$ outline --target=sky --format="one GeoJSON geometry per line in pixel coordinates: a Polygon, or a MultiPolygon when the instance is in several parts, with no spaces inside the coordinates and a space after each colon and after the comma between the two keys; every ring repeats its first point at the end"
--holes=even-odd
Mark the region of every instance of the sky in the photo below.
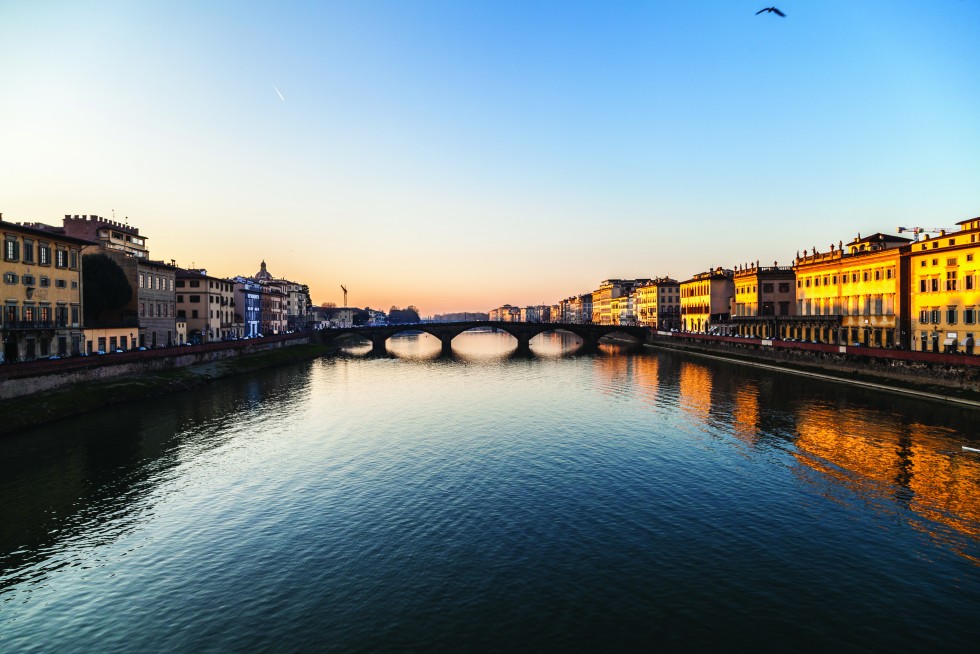
{"type": "Polygon", "coordinates": [[[980,212],[980,0],[787,0],[776,5],[787,15],[756,14],[769,0],[630,1],[520,0],[364,0],[304,2],[97,2],[0,1],[0,210],[5,221],[59,224],[66,213],[127,220],[147,237],[152,257],[226,276],[255,273],[264,259],[273,275],[309,284],[314,303],[343,302],[342,283],[353,307],[417,306],[424,315],[546,303],[593,290],[603,279],[666,276],[683,280],[710,268],[756,261],[788,265],[798,251],[904,226],[948,227],[980,212]]]}

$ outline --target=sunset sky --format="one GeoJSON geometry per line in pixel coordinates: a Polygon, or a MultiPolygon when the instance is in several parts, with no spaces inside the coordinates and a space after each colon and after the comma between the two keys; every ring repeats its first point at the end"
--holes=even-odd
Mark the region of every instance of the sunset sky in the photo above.
{"type": "Polygon", "coordinates": [[[424,314],[546,303],[594,289],[603,278],[668,275],[683,279],[708,268],[757,260],[789,264],[796,251],[903,226],[945,227],[980,212],[980,0],[782,1],[786,18],[754,12],[771,3],[734,0],[611,2],[353,0],[344,2],[0,2],[0,211],[6,221],[59,224],[65,213],[125,217],[147,237],[152,256],[226,276],[255,273],[264,258],[273,274],[309,284],[314,302],[342,302],[341,283],[355,306],[417,305],[424,314]]]}

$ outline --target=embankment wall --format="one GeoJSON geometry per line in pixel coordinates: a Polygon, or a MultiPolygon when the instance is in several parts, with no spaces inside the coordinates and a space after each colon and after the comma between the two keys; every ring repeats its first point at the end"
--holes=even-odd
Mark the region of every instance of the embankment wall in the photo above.
{"type": "Polygon", "coordinates": [[[121,353],[19,363],[0,366],[0,401],[80,384],[157,372],[212,362],[244,355],[253,354],[288,346],[313,342],[310,333],[276,335],[258,339],[204,344],[143,351],[130,351],[121,353]]]}

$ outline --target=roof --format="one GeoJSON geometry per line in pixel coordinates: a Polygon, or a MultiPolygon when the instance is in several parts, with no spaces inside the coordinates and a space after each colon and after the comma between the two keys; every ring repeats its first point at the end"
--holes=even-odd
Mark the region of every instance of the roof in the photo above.
{"type": "Polygon", "coordinates": [[[80,245],[98,245],[98,242],[83,239],[66,235],[61,228],[45,226],[47,229],[35,227],[30,227],[23,224],[9,222],[0,220],[0,229],[24,233],[41,238],[57,239],[63,241],[80,245]]]}

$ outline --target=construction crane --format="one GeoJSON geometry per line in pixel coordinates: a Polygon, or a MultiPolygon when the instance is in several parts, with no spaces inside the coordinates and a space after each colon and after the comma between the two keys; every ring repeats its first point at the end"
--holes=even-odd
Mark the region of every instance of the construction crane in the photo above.
{"type": "Polygon", "coordinates": [[[347,297],[348,291],[344,285],[342,283],[341,287],[344,297],[344,303],[343,305],[346,309],[347,305],[347,297]]]}
{"type": "Polygon", "coordinates": [[[928,228],[920,227],[905,227],[899,226],[896,231],[899,233],[909,232],[913,234],[913,241],[919,241],[919,235],[925,233],[937,234],[941,233],[948,234],[956,230],[955,228],[949,227],[932,227],[928,228]]]}

